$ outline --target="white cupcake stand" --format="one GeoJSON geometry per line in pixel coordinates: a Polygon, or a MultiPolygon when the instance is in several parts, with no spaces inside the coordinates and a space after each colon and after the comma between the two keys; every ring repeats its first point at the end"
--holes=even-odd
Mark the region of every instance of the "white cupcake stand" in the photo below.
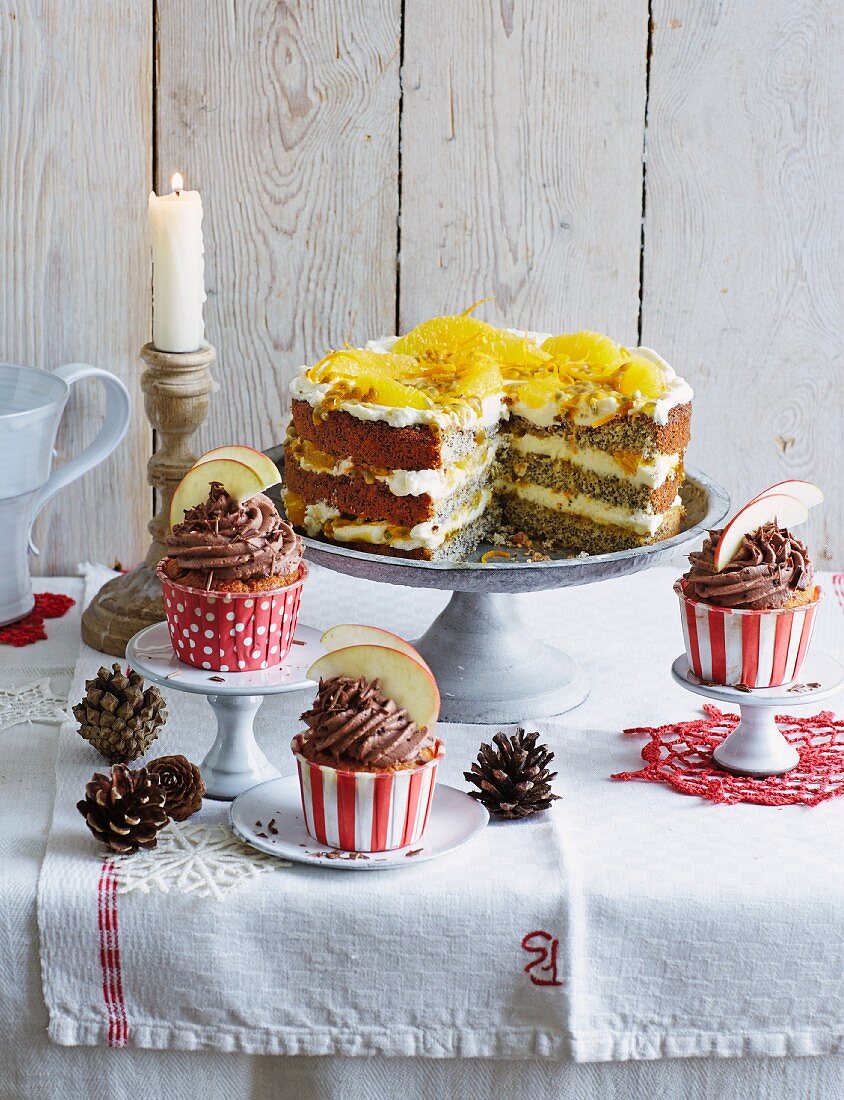
{"type": "MultiPolygon", "coordinates": [[[[687,468],[682,495],[687,514],[682,532],[660,543],[615,553],[533,562],[523,560],[483,563],[478,559],[493,546],[483,543],[471,560],[464,563],[437,563],[382,556],[305,538],[307,561],[353,576],[389,584],[449,590],[453,593],[448,604],[416,644],[437,679],[442,698],[441,717],[444,721],[471,723],[508,723],[565,712],[581,704],[591,689],[583,671],[567,653],[538,641],[520,612],[517,594],[596,582],[622,576],[675,559],[681,546],[699,540],[726,515],[730,501],[725,491],[702,473],[687,468]]],[[[283,471],[283,449],[275,448],[267,452],[283,471]]],[[[562,622],[560,636],[571,634],[562,622]]]]}
{"type": "Polygon", "coordinates": [[[257,784],[281,777],[280,771],[269,762],[255,740],[254,719],[265,697],[316,687],[315,682],[307,678],[307,670],[315,660],[325,652],[320,642],[320,631],[299,624],[290,653],[282,666],[249,672],[225,673],[196,668],[175,658],[166,621],[141,630],[128,643],[125,656],[131,667],[158,686],[205,696],[216,718],[217,734],[213,745],[200,766],[209,798],[230,800],[257,784]]]}
{"type": "Polygon", "coordinates": [[[844,668],[835,660],[827,655],[810,651],[801,670],[800,677],[794,684],[771,688],[742,689],[700,681],[690,669],[685,653],[676,658],[671,669],[673,679],[685,689],[711,700],[730,704],[739,708],[740,720],[736,728],[713,752],[713,760],[722,769],[733,774],[759,778],[787,773],[799,764],[799,753],[784,737],[776,723],[776,714],[784,708],[821,701],[838,692],[844,682],[844,668]]]}

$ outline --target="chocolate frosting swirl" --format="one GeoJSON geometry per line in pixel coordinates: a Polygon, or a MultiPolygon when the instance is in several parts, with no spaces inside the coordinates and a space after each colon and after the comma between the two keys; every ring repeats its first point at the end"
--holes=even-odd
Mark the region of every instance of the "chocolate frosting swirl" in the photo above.
{"type": "Polygon", "coordinates": [[[174,581],[190,573],[199,573],[211,581],[259,580],[294,572],[303,556],[303,541],[279,515],[272,501],[262,493],[240,503],[231,498],[221,483],[212,482],[207,501],[187,511],[183,521],[173,526],[166,539],[174,581]]]}
{"type": "Polygon", "coordinates": [[[420,729],[403,708],[382,693],[380,681],[337,676],[320,682],[318,694],[311,709],[300,715],[310,729],[307,739],[309,750],[339,762],[346,761],[380,768],[385,768],[414,761],[425,748],[433,747],[434,739],[425,728],[420,729]]]}
{"type": "Polygon", "coordinates": [[[751,535],[745,535],[741,548],[725,568],[719,572],[714,568],[714,554],[722,531],[711,531],[701,550],[688,555],[691,568],[684,576],[684,593],[691,598],[714,605],[736,609],[775,609],[783,607],[800,592],[805,592],[813,582],[813,568],[805,545],[788,531],[772,522],[764,525],[751,535]]]}

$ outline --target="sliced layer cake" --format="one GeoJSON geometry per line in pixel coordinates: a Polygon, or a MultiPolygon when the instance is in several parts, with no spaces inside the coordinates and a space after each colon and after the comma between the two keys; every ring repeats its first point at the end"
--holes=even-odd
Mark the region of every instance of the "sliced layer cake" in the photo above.
{"type": "Polygon", "coordinates": [[[433,319],[404,336],[332,353],[314,367],[304,369],[292,380],[292,419],[285,446],[285,504],[290,520],[309,535],[376,552],[436,560],[464,558],[484,536],[503,525],[522,531],[548,549],[566,553],[600,553],[661,540],[677,532],[684,516],[678,492],[683,480],[683,456],[689,437],[692,391],[659,356],[643,347],[630,352],[602,336],[589,332],[559,337],[501,330],[468,316],[433,319]]]}

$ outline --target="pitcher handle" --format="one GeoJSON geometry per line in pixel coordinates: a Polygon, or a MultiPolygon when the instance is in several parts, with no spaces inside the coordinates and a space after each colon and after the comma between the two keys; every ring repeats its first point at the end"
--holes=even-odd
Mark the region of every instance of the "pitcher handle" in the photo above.
{"type": "Polygon", "coordinates": [[[105,389],[106,405],[104,421],[96,438],[79,454],[52,472],[36,496],[34,504],[33,518],[59,490],[98,464],[112,453],[124,437],[130,423],[131,405],[129,394],[123,383],[113,373],[84,363],[71,363],[56,368],[54,372],[69,385],[88,377],[97,378],[105,389]]]}

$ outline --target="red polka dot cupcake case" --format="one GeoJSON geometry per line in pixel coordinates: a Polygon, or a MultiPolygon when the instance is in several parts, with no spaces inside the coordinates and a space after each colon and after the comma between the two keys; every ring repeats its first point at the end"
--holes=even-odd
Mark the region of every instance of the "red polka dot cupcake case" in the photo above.
{"type": "Polygon", "coordinates": [[[195,667],[221,672],[253,671],[280,665],[289,653],[297,623],[302,587],[308,575],[307,565],[303,562],[299,565],[299,577],[293,584],[269,591],[252,593],[207,592],[180,585],[170,580],[159,570],[170,637],[177,658],[195,667]]]}

